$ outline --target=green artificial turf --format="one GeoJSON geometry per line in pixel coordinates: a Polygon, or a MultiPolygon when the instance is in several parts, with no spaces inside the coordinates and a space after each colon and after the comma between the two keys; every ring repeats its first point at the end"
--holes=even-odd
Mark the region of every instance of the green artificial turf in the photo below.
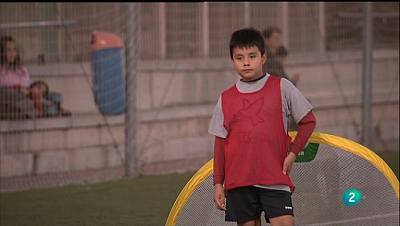
{"type": "Polygon", "coordinates": [[[20,192],[4,193],[0,194],[0,226],[26,225],[35,226],[52,226],[65,225],[82,226],[145,225],[164,225],[170,210],[174,202],[180,191],[194,173],[187,173],[185,174],[177,174],[162,176],[149,176],[88,185],[72,185],[59,188],[41,189],[20,192]]]}

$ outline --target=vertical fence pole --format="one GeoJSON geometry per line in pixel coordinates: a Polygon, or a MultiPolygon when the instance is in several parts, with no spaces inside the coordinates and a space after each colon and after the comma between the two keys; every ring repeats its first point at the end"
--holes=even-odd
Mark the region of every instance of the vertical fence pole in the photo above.
{"type": "Polygon", "coordinates": [[[369,147],[372,143],[372,88],[372,63],[373,65],[372,56],[373,33],[372,16],[372,6],[370,2],[366,2],[364,5],[364,18],[363,41],[364,46],[363,51],[363,68],[362,91],[362,142],[364,146],[369,147]]]}
{"type": "Polygon", "coordinates": [[[137,57],[137,27],[137,3],[121,3],[126,5],[127,14],[126,35],[125,39],[126,53],[126,107],[125,130],[125,151],[126,155],[125,159],[126,165],[125,172],[127,177],[134,177],[138,175],[138,169],[136,155],[137,148],[136,139],[136,79],[137,71],[136,67],[137,57]]]}

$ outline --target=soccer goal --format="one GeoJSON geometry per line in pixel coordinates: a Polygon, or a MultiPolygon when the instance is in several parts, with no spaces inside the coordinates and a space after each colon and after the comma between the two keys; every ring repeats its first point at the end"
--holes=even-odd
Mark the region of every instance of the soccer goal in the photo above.
{"type": "MultiPolygon", "coordinates": [[[[313,133],[306,148],[299,154],[291,172],[291,177],[296,189],[292,196],[296,225],[383,225],[399,225],[399,181],[393,172],[383,160],[371,150],[353,141],[333,135],[321,133],[313,133]]],[[[213,161],[212,159],[195,173],[182,190],[176,200],[166,221],[166,225],[236,225],[236,223],[224,222],[224,212],[216,209],[213,199],[214,190],[212,181],[213,161]]],[[[262,225],[270,225],[265,222],[262,216],[262,225]]],[[[293,132],[289,135],[294,138],[297,134],[293,132]]]]}

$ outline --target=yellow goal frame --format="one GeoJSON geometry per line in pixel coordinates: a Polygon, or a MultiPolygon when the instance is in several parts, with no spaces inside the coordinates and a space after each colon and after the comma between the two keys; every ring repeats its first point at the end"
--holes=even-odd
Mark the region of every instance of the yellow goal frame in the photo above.
{"type": "MultiPolygon", "coordinates": [[[[399,180],[384,160],[383,160],[376,154],[368,148],[348,139],[333,135],[324,133],[315,133],[310,136],[309,142],[325,144],[335,147],[354,154],[368,161],[384,175],[391,185],[398,199],[399,199],[399,180]]],[[[198,170],[187,183],[180,193],[172,207],[166,222],[166,226],[171,226],[176,225],[178,215],[193,193],[207,177],[211,175],[213,171],[213,159],[211,159],[198,170]]],[[[297,132],[290,132],[289,135],[293,138],[296,136],[297,132]]]]}

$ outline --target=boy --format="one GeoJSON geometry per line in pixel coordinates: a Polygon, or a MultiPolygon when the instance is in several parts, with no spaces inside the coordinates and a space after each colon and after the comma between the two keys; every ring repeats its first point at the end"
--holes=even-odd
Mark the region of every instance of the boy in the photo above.
{"type": "Polygon", "coordinates": [[[35,82],[30,85],[29,95],[32,100],[33,100],[36,112],[36,116],[41,117],[45,115],[44,104],[45,106],[46,100],[45,102],[45,97],[48,93],[49,92],[49,88],[47,84],[43,81],[40,80],[35,82]]]}
{"type": "Polygon", "coordinates": [[[266,221],[274,225],[294,225],[294,221],[291,194],[295,189],[289,177],[290,170],[297,155],[302,149],[315,128],[316,120],[312,112],[312,106],[294,85],[286,79],[264,73],[262,68],[266,60],[264,41],[259,31],[252,28],[246,28],[234,32],[231,37],[230,44],[230,56],[235,69],[241,78],[233,86],[222,93],[214,110],[209,129],[209,133],[215,135],[214,154],[214,170],[213,175],[215,191],[214,200],[218,209],[225,210],[225,221],[236,221],[238,225],[260,225],[261,211],[265,212],[266,221]],[[290,143],[290,138],[287,133],[287,118],[291,113],[298,124],[298,134],[294,141],[290,143]],[[226,207],[225,204],[225,190],[226,192],[226,207]]]}
{"type": "Polygon", "coordinates": [[[46,82],[42,81],[43,80],[39,80],[34,82],[30,85],[29,96],[32,100],[34,104],[36,112],[36,116],[39,117],[63,116],[70,116],[71,114],[70,112],[61,107],[62,97],[60,93],[54,92],[50,92],[49,87],[46,82]]]}

